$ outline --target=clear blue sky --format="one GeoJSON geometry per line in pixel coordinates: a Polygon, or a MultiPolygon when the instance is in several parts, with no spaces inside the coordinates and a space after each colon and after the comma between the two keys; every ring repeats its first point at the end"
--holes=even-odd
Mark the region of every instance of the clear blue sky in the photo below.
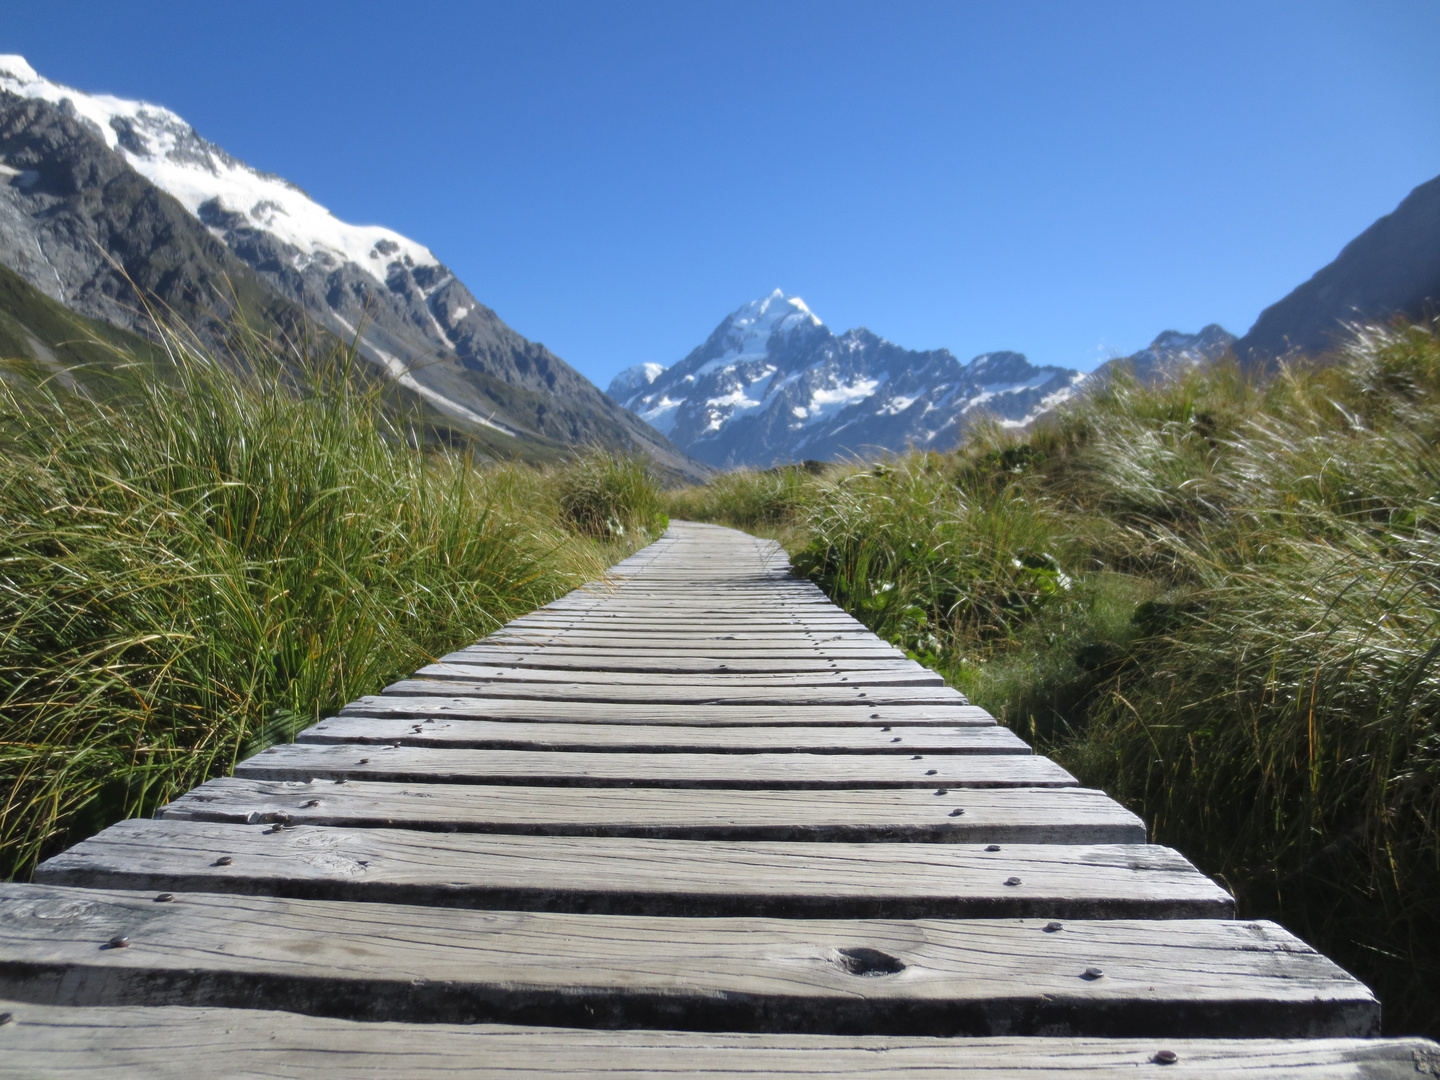
{"type": "Polygon", "coordinates": [[[860,324],[909,348],[947,347],[962,357],[1009,347],[1042,362],[1084,367],[1140,347],[1165,328],[1192,330],[1216,320],[1236,333],[1440,167],[1440,4],[1432,0],[1181,2],[720,3],[680,2],[345,3],[0,2],[0,51],[21,53],[52,80],[168,105],[233,154],[298,183],[345,220],[388,225],[426,244],[514,328],[546,344],[600,384],[636,361],[676,362],[732,309],[777,287],[802,296],[837,332],[860,324]]]}

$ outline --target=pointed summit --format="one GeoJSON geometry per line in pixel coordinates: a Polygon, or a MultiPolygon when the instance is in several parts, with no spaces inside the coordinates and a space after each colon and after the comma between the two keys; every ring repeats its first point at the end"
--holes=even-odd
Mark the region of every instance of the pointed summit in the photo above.
{"type": "Polygon", "coordinates": [[[1069,396],[1080,374],[1067,368],[1033,366],[1018,352],[989,352],[964,365],[946,350],[909,351],[860,328],[836,337],[801,300],[778,289],[728,314],[703,345],[672,367],[638,366],[618,376],[609,394],[705,463],[725,468],[741,465],[761,468],[788,461],[901,451],[911,446],[944,449],[954,445],[979,410],[1000,417],[1003,424],[1022,425],[1069,396]]]}

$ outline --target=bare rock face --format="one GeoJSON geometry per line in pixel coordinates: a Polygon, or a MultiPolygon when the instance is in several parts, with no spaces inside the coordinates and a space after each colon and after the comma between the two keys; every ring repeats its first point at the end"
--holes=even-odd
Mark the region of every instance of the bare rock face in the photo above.
{"type": "Polygon", "coordinates": [[[649,455],[667,472],[694,480],[705,471],[539,343],[526,340],[480,302],[426,247],[388,229],[342,223],[295,185],[247,165],[201,137],[182,118],[158,106],[88,95],[44,80],[19,57],[0,56],[0,260],[41,291],[82,314],[143,333],[151,323],[136,293],[164,307],[205,336],[220,333],[235,302],[252,318],[291,333],[308,319],[347,340],[357,340],[362,354],[455,427],[484,434],[493,448],[550,456],[592,445],[649,455]]]}
{"type": "Polygon", "coordinates": [[[1017,428],[1069,397],[1082,375],[1068,368],[1031,365],[1020,352],[993,352],[963,363],[945,349],[914,352],[860,328],[836,336],[800,300],[777,291],[728,315],[704,343],[671,368],[642,364],[620,374],[607,391],[698,460],[717,467],[765,467],[808,459],[825,460],[924,449],[949,450],[959,441],[970,421],[987,414],[1017,428]]]}
{"type": "Polygon", "coordinates": [[[1149,385],[1177,376],[1198,367],[1213,363],[1229,355],[1238,339],[1218,324],[1209,324],[1193,335],[1173,330],[1162,331],[1146,348],[1128,356],[1108,361],[1087,376],[1081,385],[1084,390],[1091,391],[1107,384],[1117,370],[1126,371],[1142,384],[1149,385]]]}
{"type": "Polygon", "coordinates": [[[1237,356],[1245,365],[1262,369],[1289,355],[1321,356],[1343,342],[1348,323],[1385,322],[1397,315],[1420,320],[1440,312],[1440,180],[1439,176],[1415,188],[1393,212],[1381,218],[1348,244],[1337,258],[1260,315],[1254,326],[1234,345],[1237,356]]]}

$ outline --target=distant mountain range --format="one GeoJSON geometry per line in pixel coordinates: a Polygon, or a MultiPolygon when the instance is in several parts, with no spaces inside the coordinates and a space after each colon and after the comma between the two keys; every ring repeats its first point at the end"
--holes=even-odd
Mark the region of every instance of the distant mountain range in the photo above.
{"type": "Polygon", "coordinates": [[[137,288],[203,334],[221,336],[231,302],[268,327],[294,333],[308,320],[347,340],[361,334],[361,352],[434,416],[498,454],[550,458],[591,443],[650,455],[673,474],[697,479],[704,471],[542,345],[523,338],[480,302],[427,248],[387,228],[342,223],[291,182],[252,168],[203,138],[179,116],[159,106],[77,91],[43,79],[19,56],[0,56],[0,261],[42,292],[79,313],[144,335],[150,324],[134,293],[137,288]]]}
{"type": "MultiPolygon", "coordinates": [[[[1032,365],[1022,353],[989,352],[963,363],[945,349],[913,352],[861,328],[836,335],[800,300],[777,290],[732,312],[700,346],[671,368],[651,363],[634,366],[618,375],[606,391],[698,460],[720,468],[740,466],[763,467],[806,459],[824,460],[914,449],[951,449],[977,417],[988,414],[1008,426],[1022,427],[1076,393],[1090,378],[1075,369],[1032,365]]],[[[1120,363],[1132,364],[1142,378],[1157,378],[1173,368],[1208,361],[1224,353],[1234,338],[1216,325],[1191,336],[1167,330],[1144,351],[1106,366],[1100,378],[1120,363]]]]}
{"type": "Polygon", "coordinates": [[[707,469],[954,446],[981,414],[1018,427],[1126,366],[1147,382],[1233,352],[1243,364],[1263,371],[1288,354],[1320,355],[1340,343],[1349,323],[1434,315],[1440,302],[1440,177],[1420,186],[1311,278],[1265,312],[1240,340],[1214,324],[1192,335],[1168,330],[1134,355],[1108,362],[1088,376],[1070,368],[1032,365],[1020,352],[989,352],[964,362],[945,349],[912,351],[861,328],[835,335],[799,298],[776,291],[729,314],[704,343],[671,367],[645,362],[620,373],[605,394],[542,345],[526,340],[481,303],[427,248],[386,228],[342,223],[293,183],[250,167],[204,139],[180,117],[162,107],[74,90],[43,79],[19,56],[0,56],[0,262],[23,280],[0,276],[0,346],[61,366],[68,354],[51,333],[61,308],[144,337],[152,326],[136,292],[218,344],[236,307],[262,328],[293,335],[315,325],[347,341],[359,335],[361,354],[393,377],[396,392],[424,412],[435,427],[457,433],[495,455],[550,460],[588,444],[650,455],[673,477],[699,480],[707,469]]]}

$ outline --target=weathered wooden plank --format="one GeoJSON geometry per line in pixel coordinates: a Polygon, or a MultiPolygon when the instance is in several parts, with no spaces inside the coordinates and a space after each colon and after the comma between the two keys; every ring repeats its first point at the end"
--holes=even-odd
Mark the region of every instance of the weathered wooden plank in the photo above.
{"type": "Polygon", "coordinates": [[[999,726],[950,729],[884,725],[872,720],[869,727],[711,727],[545,723],[451,720],[419,721],[345,716],[329,718],[295,736],[298,743],[382,743],[443,748],[666,753],[870,753],[908,756],[959,753],[1030,754],[1032,749],[1009,729],[999,726]]]}
{"type": "Polygon", "coordinates": [[[412,783],[524,784],[538,786],[630,786],[745,789],[778,788],[801,789],[910,787],[934,789],[936,798],[946,798],[951,788],[1078,786],[1073,776],[1049,759],[1030,755],[936,755],[917,761],[893,756],[789,753],[783,754],[587,753],[444,749],[380,746],[291,744],[274,746],[236,765],[235,775],[260,779],[291,780],[350,778],[412,783]]]}
{"type": "Polygon", "coordinates": [[[736,613],[703,613],[698,609],[669,616],[599,610],[587,612],[563,612],[540,610],[518,618],[504,625],[517,629],[540,628],[600,627],[641,629],[647,627],[663,630],[673,627],[692,632],[713,631],[722,618],[725,627],[729,632],[812,633],[825,635],[844,632],[869,633],[864,625],[836,609],[834,614],[811,613],[806,615],[783,613],[744,615],[736,613]]]}
{"type": "Polygon", "coordinates": [[[328,900],[599,914],[816,918],[1230,918],[1235,911],[1232,898],[1171,849],[1150,845],[971,845],[747,842],[467,834],[306,826],[257,826],[193,821],[137,819],[122,821],[39,865],[34,876],[37,883],[89,888],[226,893],[328,900]]]}
{"type": "Polygon", "coordinates": [[[498,697],[577,702],[612,702],[626,704],[642,701],[652,704],[725,704],[735,706],[869,705],[873,707],[891,705],[958,706],[968,704],[963,695],[945,686],[869,686],[815,686],[694,686],[683,684],[638,687],[633,684],[607,684],[583,682],[542,683],[472,682],[458,676],[452,679],[435,677],[402,680],[385,688],[384,694],[417,696],[498,697]]]}
{"type": "Polygon", "coordinates": [[[345,706],[339,715],[424,719],[429,717],[507,720],[719,726],[793,726],[899,724],[914,726],[964,727],[993,726],[996,720],[984,710],[972,705],[873,706],[864,704],[829,706],[690,704],[667,704],[596,702],[577,703],[554,700],[535,700],[447,695],[444,683],[406,684],[428,689],[429,693],[368,695],[345,706]]]}
{"type": "Polygon", "coordinates": [[[429,831],[715,840],[1072,844],[1133,844],[1146,842],[1144,822],[1102,792],[1083,788],[968,789],[957,802],[936,798],[929,789],[811,790],[710,790],[647,788],[587,788],[582,798],[557,798],[554,788],[518,786],[494,787],[429,783],[409,786],[373,781],[277,781],[222,776],[180,796],[157,815],[166,818],[257,824],[281,823],[357,827],[399,827],[429,831]]]}
{"type": "Polygon", "coordinates": [[[415,672],[415,678],[480,683],[496,682],[556,685],[587,685],[644,687],[665,687],[669,692],[679,692],[680,686],[702,692],[739,690],[746,693],[752,688],[795,688],[859,686],[868,687],[944,687],[943,677],[912,662],[859,671],[821,665],[802,672],[729,672],[725,663],[718,665],[719,670],[705,671],[678,660],[673,673],[627,669],[555,669],[535,666],[499,667],[449,660],[423,666],[415,672]]]}
{"type": "MultiPolygon", "coordinates": [[[[804,675],[847,675],[853,682],[857,676],[887,684],[897,684],[893,676],[918,677],[912,662],[900,656],[851,659],[816,653],[791,652],[787,655],[727,654],[607,650],[585,651],[555,648],[522,648],[472,647],[444,655],[436,662],[449,665],[475,665],[495,668],[568,672],[573,680],[578,672],[639,673],[679,678],[690,674],[727,676],[732,679],[741,674],[753,674],[762,678],[774,675],[792,675],[791,683],[804,675]]],[[[934,684],[939,676],[921,669],[931,681],[912,685],[934,684]]]]}
{"type": "Polygon", "coordinates": [[[632,654],[640,658],[655,656],[678,657],[693,656],[761,660],[767,659],[814,658],[842,660],[889,659],[904,658],[904,652],[882,641],[866,642],[856,636],[837,644],[822,644],[823,638],[801,636],[742,640],[735,636],[697,635],[683,638],[673,634],[643,638],[633,634],[513,634],[497,632],[469,648],[515,652],[553,651],[558,655],[616,659],[617,655],[632,654]]]}
{"type": "Polygon", "coordinates": [[[70,1008],[0,1000],[10,1022],[0,1028],[0,1076],[20,1080],[235,1080],[239,1077],[273,1080],[348,1080],[376,1074],[404,1080],[454,1080],[458,1078],[601,1080],[692,1077],[702,1080],[749,1080],[763,1076],[860,1080],[1033,1080],[1038,1075],[1076,1075],[1088,1080],[1128,1080],[1149,1074],[1160,1051],[1176,1056],[1164,1076],[1244,1080],[1409,1080],[1440,1073],[1440,1045],[1421,1039],[1168,1039],[954,1038],[621,1031],[488,1024],[368,1023],[267,1010],[135,1006],[70,1008]]]}
{"type": "Polygon", "coordinates": [[[157,903],[156,894],[0,883],[0,996],[44,1004],[246,1006],[372,1020],[545,1023],[577,1027],[640,1027],[862,1034],[1309,1037],[1375,1035],[1379,1029],[1379,1004],[1364,986],[1275,924],[1224,920],[1079,920],[1047,932],[1045,920],[879,920],[707,919],[472,910],[196,893],[157,903]]]}

